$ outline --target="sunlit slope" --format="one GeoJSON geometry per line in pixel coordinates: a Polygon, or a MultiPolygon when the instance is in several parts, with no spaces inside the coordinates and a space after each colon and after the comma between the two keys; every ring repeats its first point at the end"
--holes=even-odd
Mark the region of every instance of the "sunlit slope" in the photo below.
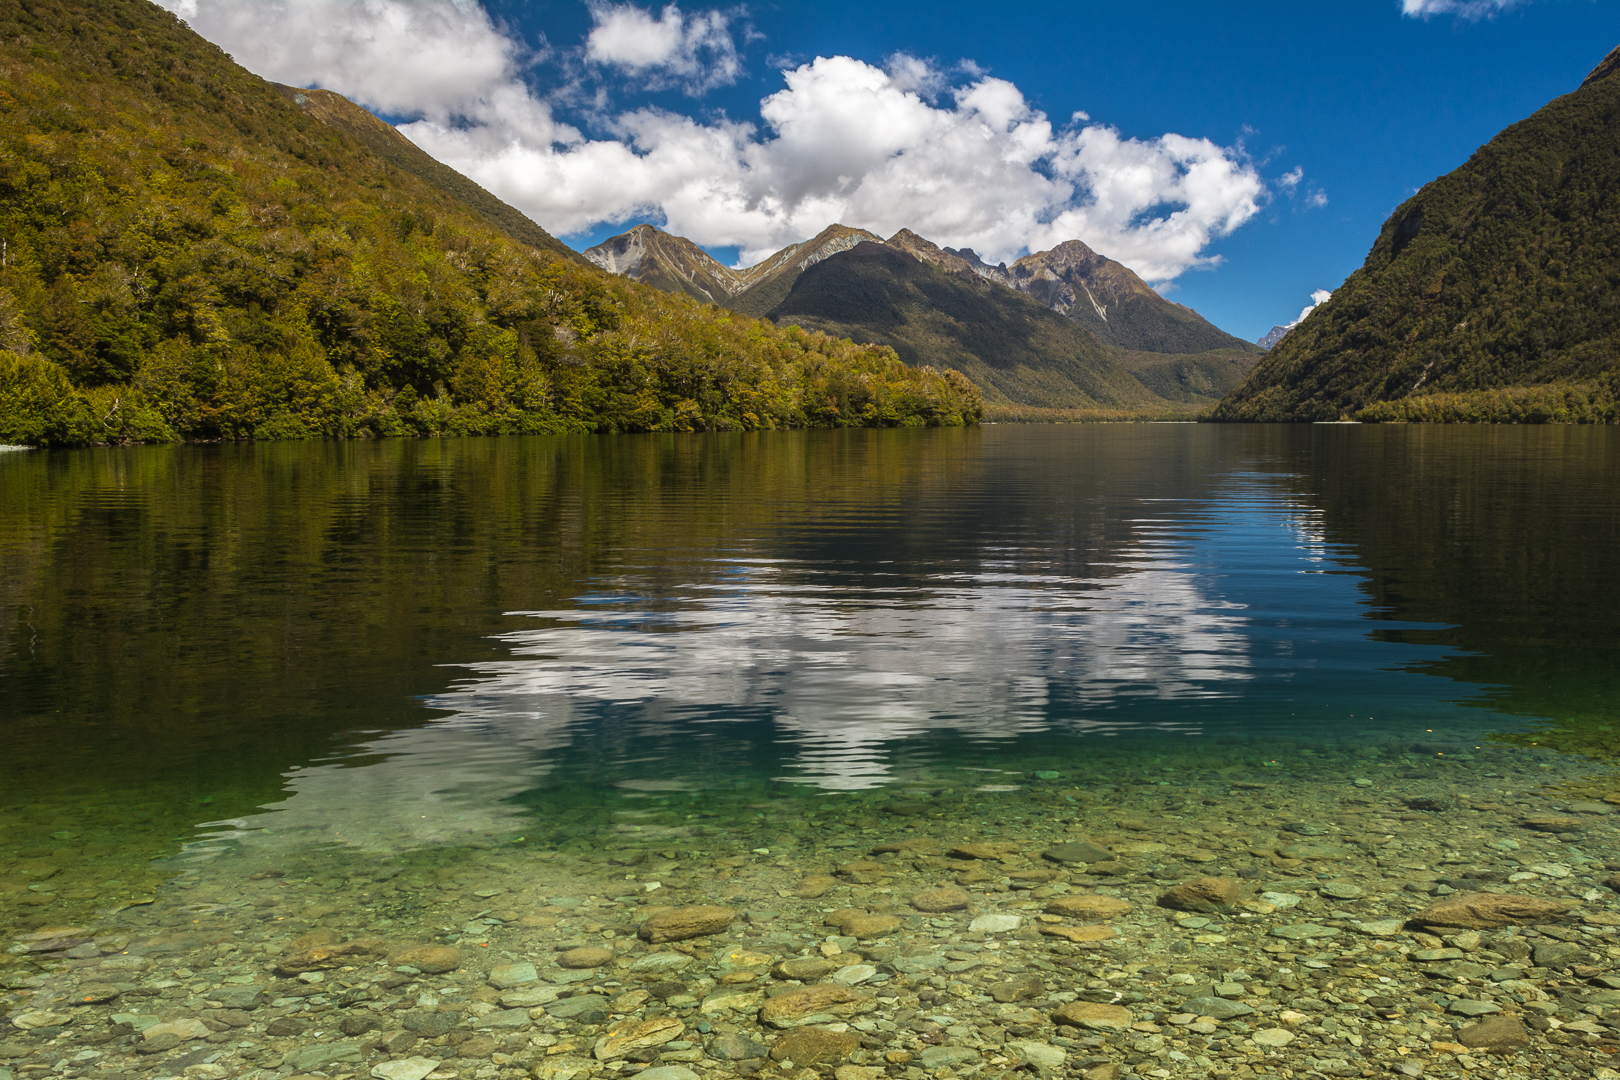
{"type": "Polygon", "coordinates": [[[510,206],[467,177],[429,156],[391,125],[337,93],[322,89],[303,89],[273,83],[278,91],[324,124],[339,129],[378,157],[450,194],[513,239],[579,262],[583,258],[514,207],[510,206]]]}
{"type": "Polygon", "coordinates": [[[184,438],[279,438],[577,431],[706,430],[861,424],[956,424],[977,418],[977,393],[962,376],[907,368],[890,351],[789,330],[628,281],[586,264],[475,185],[454,182],[337,95],[289,93],[245,71],[171,15],[143,0],[42,0],[0,7],[0,421],[0,442],[67,444],[184,438]]]}

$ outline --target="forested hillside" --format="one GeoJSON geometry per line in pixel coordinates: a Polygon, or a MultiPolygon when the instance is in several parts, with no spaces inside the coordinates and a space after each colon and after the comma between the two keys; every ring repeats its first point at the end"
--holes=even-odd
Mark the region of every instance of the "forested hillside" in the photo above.
{"type": "Polygon", "coordinates": [[[1620,422],[1620,76],[1616,72],[1615,52],[1575,90],[1499,134],[1457,169],[1425,186],[1390,216],[1362,267],[1283,339],[1214,413],[1223,420],[1331,420],[1346,416],[1367,420],[1540,422],[1620,422]]]}
{"type": "Polygon", "coordinates": [[[20,0],[0,8],[0,442],[68,444],[185,438],[269,438],[456,433],[744,429],[785,426],[961,424],[979,418],[978,392],[961,375],[907,367],[889,350],[787,329],[616,278],[565,254],[537,225],[526,244],[511,207],[388,160],[330,119],[343,108],[305,109],[145,0],[20,0]]]}

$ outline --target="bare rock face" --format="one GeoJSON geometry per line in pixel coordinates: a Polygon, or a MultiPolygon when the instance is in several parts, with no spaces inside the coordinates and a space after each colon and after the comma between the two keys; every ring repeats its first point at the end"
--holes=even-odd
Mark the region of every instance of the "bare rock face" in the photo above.
{"type": "Polygon", "coordinates": [[[613,1026],[594,1045],[593,1053],[598,1060],[606,1062],[621,1058],[637,1050],[663,1045],[679,1037],[686,1029],[681,1019],[669,1016],[657,1016],[644,1019],[629,1019],[613,1026]]]}
{"type": "Polygon", "coordinates": [[[1159,904],[1164,907],[1191,912],[1208,913],[1230,912],[1249,892],[1243,884],[1230,878],[1212,877],[1203,877],[1174,886],[1160,898],[1159,904]]]}
{"type": "Polygon", "coordinates": [[[663,911],[646,920],[638,930],[638,936],[649,943],[657,944],[716,934],[724,931],[737,919],[738,913],[732,908],[714,905],[698,905],[663,911]]]}
{"type": "Polygon", "coordinates": [[[911,898],[911,905],[919,911],[927,913],[939,913],[966,909],[971,901],[971,894],[958,886],[943,886],[919,892],[911,898]]]}
{"type": "Polygon", "coordinates": [[[294,948],[276,961],[275,970],[279,975],[291,976],[311,971],[330,970],[354,963],[358,960],[383,955],[387,950],[384,941],[378,938],[364,938],[342,943],[331,942],[315,943],[300,939],[292,943],[294,948]]]}
{"type": "Polygon", "coordinates": [[[1513,925],[1522,925],[1553,921],[1567,916],[1575,905],[1530,896],[1501,894],[1458,894],[1441,900],[1412,916],[1411,922],[1425,926],[1470,929],[1493,929],[1513,925]]]}
{"type": "Polygon", "coordinates": [[[1114,918],[1127,914],[1134,909],[1129,902],[1111,896],[1084,894],[1054,898],[1046,907],[1046,913],[1067,917],[1091,920],[1100,920],[1114,918]]]}
{"type": "Polygon", "coordinates": [[[1128,1029],[1132,1022],[1132,1015],[1128,1009],[1122,1006],[1081,1001],[1066,1004],[1052,1014],[1053,1023],[1102,1031],[1118,1031],[1128,1029]]]}
{"type": "Polygon", "coordinates": [[[768,998],[760,1009],[759,1018],[762,1023],[780,1029],[846,1020],[850,1017],[873,1009],[876,1003],[870,996],[840,985],[828,983],[799,988],[768,998]]]}
{"type": "Polygon", "coordinates": [[[1473,1049],[1496,1049],[1528,1045],[1530,1038],[1521,1020],[1517,1016],[1501,1015],[1493,1015],[1456,1033],[1456,1042],[1473,1049]]]}
{"type": "Polygon", "coordinates": [[[406,948],[389,956],[390,962],[397,965],[407,965],[429,974],[441,974],[456,970],[461,965],[461,955],[460,950],[450,946],[429,945],[406,948]]]}

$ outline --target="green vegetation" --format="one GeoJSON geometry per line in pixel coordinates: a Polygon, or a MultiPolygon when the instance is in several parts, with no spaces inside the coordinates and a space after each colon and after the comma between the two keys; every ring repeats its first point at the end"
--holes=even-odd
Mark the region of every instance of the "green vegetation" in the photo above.
{"type": "Polygon", "coordinates": [[[517,243],[512,221],[493,220],[462,192],[367,149],[344,126],[324,122],[144,0],[31,0],[0,11],[0,441],[55,445],[196,438],[259,439],[527,432],[737,430],[806,426],[912,426],[974,423],[982,412],[976,389],[961,375],[906,367],[891,350],[775,326],[612,277],[545,244],[517,243]]]}
{"type": "Polygon", "coordinates": [[[1153,393],[1164,399],[1167,409],[1209,405],[1242,383],[1258,357],[1254,349],[1223,348],[1210,351],[1185,353],[1137,351],[1122,349],[1114,350],[1114,358],[1153,393]]]}
{"type": "Polygon", "coordinates": [[[1213,415],[1222,420],[1299,421],[1340,419],[1555,420],[1614,422],[1613,374],[1620,366],[1620,80],[1609,63],[1573,92],[1502,132],[1455,171],[1429,184],[1390,216],[1363,267],[1282,341],[1213,415]]]}
{"type": "Polygon", "coordinates": [[[771,319],[892,347],[904,360],[939,364],[965,373],[983,389],[988,403],[1065,409],[1164,410],[1168,405],[1125,369],[1093,334],[1032,299],[989,282],[965,280],[884,244],[864,243],[815,264],[799,276],[786,300],[769,314],[771,319]]]}
{"type": "MultiPolygon", "coordinates": [[[[1620,718],[1609,712],[1577,714],[1539,721],[1528,731],[1503,733],[1492,736],[1492,741],[1513,745],[1544,748],[1583,756],[1608,763],[1620,762],[1620,718]]],[[[1615,786],[1611,777],[1604,790],[1613,791],[1615,786]]]]}
{"type": "Polygon", "coordinates": [[[1195,415],[1185,411],[1142,409],[1078,409],[1048,408],[1014,404],[986,405],[984,421],[994,423],[1107,423],[1192,422],[1195,415]]]}
{"type": "Polygon", "coordinates": [[[645,284],[715,302],[743,314],[814,328],[836,336],[893,346],[909,363],[935,363],[965,372],[984,386],[1003,417],[1081,410],[1089,415],[1177,412],[1212,404],[1241,383],[1258,358],[1259,348],[1218,330],[1190,309],[1163,299],[1132,271],[1073,240],[1020,260],[1011,268],[986,266],[974,252],[943,249],[905,228],[886,240],[864,230],[833,224],[808,241],[789,246],[742,272],[725,267],[692,242],[644,223],[583,253],[587,261],[645,284]],[[863,243],[911,257],[927,270],[860,248],[863,243]]]}
{"type": "Polygon", "coordinates": [[[1616,377],[1613,373],[1594,384],[1521,387],[1514,386],[1465,393],[1416,395],[1392,401],[1377,402],[1357,413],[1357,419],[1366,422],[1485,423],[1540,424],[1551,423],[1600,424],[1620,423],[1620,396],[1616,392],[1616,377]]]}
{"type": "Polygon", "coordinates": [[[430,156],[389,124],[339,94],[323,89],[303,89],[272,83],[280,94],[326,125],[338,129],[380,158],[448,193],[511,238],[584,265],[587,261],[509,204],[503,202],[476,183],[430,156]]]}

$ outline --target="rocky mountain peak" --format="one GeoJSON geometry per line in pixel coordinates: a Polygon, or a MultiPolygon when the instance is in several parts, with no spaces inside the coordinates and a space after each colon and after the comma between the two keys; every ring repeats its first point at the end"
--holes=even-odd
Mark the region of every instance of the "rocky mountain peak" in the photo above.
{"type": "Polygon", "coordinates": [[[1293,324],[1283,325],[1279,324],[1274,327],[1258,340],[1257,344],[1259,348],[1269,352],[1277,343],[1281,341],[1292,328],[1293,324]]]}
{"type": "Polygon", "coordinates": [[[1581,84],[1583,88],[1613,74],[1620,69],[1620,46],[1617,46],[1591,71],[1581,84]]]}
{"type": "Polygon", "coordinates": [[[667,233],[648,223],[642,223],[583,252],[585,258],[601,268],[668,291],[684,292],[707,302],[721,302],[745,287],[738,272],[720,263],[697,245],[684,238],[667,233]]]}
{"type": "Polygon", "coordinates": [[[1055,312],[1083,324],[1110,346],[1160,353],[1190,353],[1226,349],[1254,352],[1254,347],[1220,331],[1192,311],[1163,298],[1132,271],[1074,239],[1025,257],[1012,264],[988,265],[974,250],[944,248],[904,227],[886,240],[867,230],[834,223],[806,241],[790,245],[743,271],[725,267],[693,243],[644,223],[585,252],[586,259],[603,268],[661,288],[678,291],[752,315],[769,317],[788,297],[799,277],[816,265],[867,242],[929,266],[982,290],[1001,286],[1028,296],[1055,312]]]}
{"type": "Polygon", "coordinates": [[[1162,299],[1151,287],[1126,266],[1101,255],[1079,240],[1070,240],[1059,244],[1049,251],[1034,253],[1015,262],[1010,269],[1014,287],[1034,293],[1050,293],[1055,299],[1061,293],[1071,307],[1082,295],[1100,313],[1130,297],[1162,299]]]}
{"type": "Polygon", "coordinates": [[[921,261],[977,283],[982,282],[975,266],[959,254],[936,245],[908,229],[902,229],[884,242],[890,247],[903,251],[921,261]]]}

